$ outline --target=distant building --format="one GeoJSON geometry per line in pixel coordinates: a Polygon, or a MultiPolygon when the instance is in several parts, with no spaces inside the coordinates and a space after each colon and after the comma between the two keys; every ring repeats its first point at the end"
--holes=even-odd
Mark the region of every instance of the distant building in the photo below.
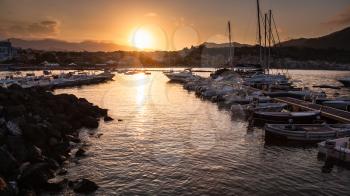
{"type": "Polygon", "coordinates": [[[17,54],[17,50],[16,49],[12,47],[12,45],[10,41],[0,41],[0,61],[4,61],[13,59],[17,54]]]}

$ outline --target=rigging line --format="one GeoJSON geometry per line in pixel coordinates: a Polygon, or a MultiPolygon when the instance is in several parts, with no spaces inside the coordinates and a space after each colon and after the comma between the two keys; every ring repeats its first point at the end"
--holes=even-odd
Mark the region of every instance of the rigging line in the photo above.
{"type": "Polygon", "coordinates": [[[276,33],[278,40],[278,42],[279,46],[281,42],[280,41],[279,33],[278,32],[276,23],[274,18],[274,14],[272,14],[272,18],[276,33]]]}

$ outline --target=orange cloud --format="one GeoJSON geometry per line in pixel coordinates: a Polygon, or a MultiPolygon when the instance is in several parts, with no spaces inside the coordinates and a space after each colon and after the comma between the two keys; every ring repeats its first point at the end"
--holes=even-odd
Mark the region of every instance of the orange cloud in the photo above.
{"type": "Polygon", "coordinates": [[[346,8],[338,14],[329,20],[330,21],[325,22],[325,24],[330,25],[346,25],[350,24],[350,6],[346,8]]]}
{"type": "Polygon", "coordinates": [[[56,36],[59,32],[59,23],[58,21],[50,20],[45,20],[43,21],[30,23],[16,22],[6,23],[2,24],[1,35],[3,37],[24,37],[22,36],[34,38],[39,37],[51,37],[56,36]]]}

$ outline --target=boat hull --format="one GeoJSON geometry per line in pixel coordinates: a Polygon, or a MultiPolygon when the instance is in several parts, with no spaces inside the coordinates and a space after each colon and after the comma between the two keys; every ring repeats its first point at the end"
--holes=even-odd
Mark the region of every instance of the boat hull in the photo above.
{"type": "Polygon", "coordinates": [[[350,80],[346,79],[339,79],[338,81],[342,83],[345,87],[350,87],[350,80]]]}
{"type": "Polygon", "coordinates": [[[317,120],[319,116],[319,112],[302,112],[298,113],[284,112],[254,112],[253,114],[254,124],[257,126],[263,126],[267,123],[274,124],[287,124],[291,121],[296,124],[308,124],[312,123],[317,120]]]}
{"type": "Polygon", "coordinates": [[[350,136],[350,125],[341,125],[346,128],[332,127],[336,125],[316,125],[312,124],[306,125],[301,125],[293,124],[295,125],[279,124],[281,125],[275,124],[276,125],[271,124],[267,124],[264,129],[265,129],[265,141],[268,143],[291,142],[305,143],[310,144],[315,144],[319,142],[331,139],[350,136]]]}

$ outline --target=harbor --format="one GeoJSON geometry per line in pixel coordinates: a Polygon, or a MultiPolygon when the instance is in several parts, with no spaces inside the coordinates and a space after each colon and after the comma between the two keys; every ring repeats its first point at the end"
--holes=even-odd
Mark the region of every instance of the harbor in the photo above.
{"type": "Polygon", "coordinates": [[[350,1],[343,0],[323,1],[316,0],[300,1],[261,0],[175,1],[83,1],[36,1],[2,0],[1,4],[0,37],[0,196],[75,195],[155,195],[159,196],[216,195],[257,195],[261,196],[282,195],[290,196],[301,195],[350,195],[350,1]]]}
{"type": "MultiPolygon", "coordinates": [[[[89,156],[81,160],[79,165],[72,164],[69,176],[74,176],[78,173],[83,173],[101,186],[97,193],[103,194],[115,191],[122,194],[136,194],[144,192],[170,194],[186,194],[191,188],[175,189],[181,184],[194,188],[201,193],[209,193],[206,188],[213,183],[218,185],[211,190],[223,194],[246,192],[248,194],[290,194],[317,186],[307,192],[311,194],[345,194],[349,191],[346,185],[350,171],[343,167],[335,165],[331,173],[323,173],[322,168],[326,162],[317,159],[318,152],[317,142],[310,146],[298,143],[291,146],[287,145],[278,145],[265,143],[265,132],[263,127],[256,127],[252,130],[249,126],[249,121],[239,117],[244,116],[243,110],[238,109],[232,114],[230,108],[224,109],[207,99],[201,99],[193,92],[189,92],[180,84],[171,82],[163,73],[153,72],[149,76],[137,74],[133,75],[117,74],[113,82],[100,85],[97,89],[92,86],[86,86],[81,89],[58,89],[55,93],[72,93],[80,97],[84,97],[96,104],[109,109],[109,115],[115,119],[124,119],[120,122],[102,123],[97,131],[105,134],[99,138],[91,138],[84,136],[92,145],[88,151],[89,156]],[[244,185],[236,186],[231,185],[241,181],[246,178],[244,185]],[[270,186],[266,181],[273,182],[274,186],[270,186]],[[153,181],[164,181],[161,185],[153,181]],[[202,171],[207,172],[204,179],[202,171]],[[147,161],[148,168],[143,167],[147,161]],[[138,183],[130,183],[136,179],[138,183]],[[99,169],[93,166],[99,164],[99,169]],[[130,165],[126,169],[125,164],[130,165]],[[148,175],[139,176],[144,173],[148,175]]],[[[347,74],[343,72],[327,72],[327,77],[321,80],[318,75],[325,71],[290,71],[291,77],[301,77],[307,87],[325,80],[336,84],[336,79],[347,74]]],[[[342,96],[349,93],[349,89],[343,88],[338,92],[342,96]]],[[[195,74],[207,79],[210,74],[200,73],[195,74]]],[[[334,90],[329,88],[326,93],[332,95],[334,90]]]]}

